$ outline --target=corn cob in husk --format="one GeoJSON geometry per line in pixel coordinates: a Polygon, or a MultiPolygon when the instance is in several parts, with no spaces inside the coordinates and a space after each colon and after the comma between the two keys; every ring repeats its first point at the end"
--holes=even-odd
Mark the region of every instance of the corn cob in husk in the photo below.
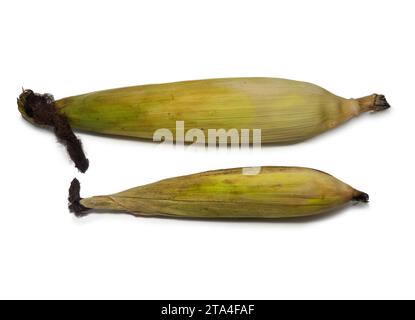
{"type": "MultiPolygon", "coordinates": [[[[58,130],[64,118],[72,128],[94,133],[152,139],[154,134],[158,129],[165,128],[172,132],[174,141],[177,137],[176,127],[178,121],[183,121],[185,133],[192,129],[200,129],[207,138],[209,129],[241,130],[246,129],[261,129],[261,143],[270,143],[283,144],[299,142],[335,127],[364,112],[382,110],[390,107],[384,96],[375,94],[357,99],[347,99],[339,97],[316,85],[303,82],[273,78],[225,78],[138,86],[101,91],[65,98],[55,101],[52,96],[35,94],[30,90],[25,90],[18,99],[19,110],[25,119],[38,124],[53,126],[61,135],[60,139],[65,141],[66,130],[58,130]]],[[[76,144],[72,136],[68,144],[76,144]]],[[[251,133],[249,142],[253,142],[251,133]]]]}
{"type": "Polygon", "coordinates": [[[327,212],[340,207],[351,201],[368,201],[368,195],[351,187],[330,175],[314,169],[295,167],[263,167],[250,173],[247,169],[240,168],[212,171],[168,179],[131,189],[111,195],[97,196],[82,199],[79,194],[80,184],[75,178],[71,185],[69,198],[71,211],[80,216],[90,210],[127,212],[139,216],[162,216],[192,218],[287,218],[316,215],[327,212]]]}

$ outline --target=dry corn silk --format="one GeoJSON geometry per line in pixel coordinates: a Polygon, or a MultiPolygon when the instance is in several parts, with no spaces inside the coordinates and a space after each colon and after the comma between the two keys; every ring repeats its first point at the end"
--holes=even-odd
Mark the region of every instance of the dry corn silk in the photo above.
{"type": "Polygon", "coordinates": [[[215,219],[228,218],[251,218],[264,219],[291,218],[317,215],[329,212],[343,207],[350,202],[366,202],[370,199],[367,194],[353,188],[347,184],[324,172],[312,169],[299,167],[272,167],[240,168],[211,171],[167,179],[147,185],[140,186],[117,193],[86,198],[80,198],[80,183],[76,178],[72,181],[69,191],[69,210],[79,217],[91,212],[102,213],[127,213],[139,216],[162,216],[182,218],[211,218],[215,219]]]}
{"type": "MultiPolygon", "coordinates": [[[[356,99],[347,99],[337,96],[322,88],[310,83],[274,78],[226,78],[135,86],[94,92],[55,100],[51,94],[38,94],[25,89],[18,99],[18,107],[23,117],[31,123],[43,126],[52,127],[58,139],[66,145],[69,155],[81,173],[87,170],[89,163],[85,155],[80,140],[73,134],[73,129],[107,135],[125,136],[143,139],[154,139],[155,132],[162,128],[172,133],[171,140],[177,142],[177,123],[181,123],[185,132],[197,129],[207,137],[210,130],[261,130],[260,139],[262,144],[288,144],[305,140],[337,126],[362,113],[387,109],[389,105],[383,95],[375,94],[356,99]]],[[[248,143],[254,143],[253,138],[250,134],[248,143]]]]}

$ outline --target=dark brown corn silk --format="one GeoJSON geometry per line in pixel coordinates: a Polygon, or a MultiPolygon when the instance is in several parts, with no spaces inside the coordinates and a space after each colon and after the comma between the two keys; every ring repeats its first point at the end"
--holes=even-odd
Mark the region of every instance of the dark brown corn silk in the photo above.
{"type": "Polygon", "coordinates": [[[58,113],[55,107],[55,101],[52,95],[48,94],[41,94],[35,93],[31,90],[24,90],[17,100],[19,107],[23,108],[26,114],[35,124],[43,126],[48,126],[52,127],[56,136],[61,143],[65,145],[70,157],[80,171],[85,173],[89,166],[89,162],[84,153],[81,142],[74,134],[68,120],[65,115],[58,113]]]}
{"type": "Polygon", "coordinates": [[[72,180],[69,190],[69,194],[68,198],[69,204],[69,208],[70,212],[74,213],[76,217],[81,217],[86,215],[88,214],[84,212],[90,209],[86,207],[79,203],[82,198],[80,196],[80,183],[76,178],[72,180]]]}

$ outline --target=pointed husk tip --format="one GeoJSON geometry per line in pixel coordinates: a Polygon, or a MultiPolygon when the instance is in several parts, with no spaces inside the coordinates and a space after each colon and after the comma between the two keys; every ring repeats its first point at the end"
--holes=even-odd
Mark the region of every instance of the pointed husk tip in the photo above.
{"type": "Polygon", "coordinates": [[[365,203],[369,202],[369,195],[367,193],[360,191],[356,191],[354,196],[352,200],[359,202],[363,202],[365,203]]]}
{"type": "Polygon", "coordinates": [[[374,111],[380,111],[385,110],[391,107],[389,103],[387,101],[385,96],[383,95],[376,95],[374,103],[374,111]]]}
{"type": "Polygon", "coordinates": [[[362,97],[357,99],[358,102],[361,110],[361,112],[377,112],[385,110],[390,108],[391,107],[384,95],[378,94],[373,94],[371,95],[362,97]]]}

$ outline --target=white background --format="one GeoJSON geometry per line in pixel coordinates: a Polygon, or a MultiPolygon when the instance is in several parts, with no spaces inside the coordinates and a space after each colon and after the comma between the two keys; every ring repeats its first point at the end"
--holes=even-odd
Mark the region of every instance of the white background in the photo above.
{"type": "Polygon", "coordinates": [[[3,1],[0,5],[1,194],[0,219],[0,298],[235,298],[289,299],[295,298],[415,298],[415,233],[413,147],[415,113],[414,100],[414,1],[100,1],[3,1]],[[393,107],[384,113],[364,115],[335,130],[298,145],[263,148],[261,152],[237,151],[174,150],[157,144],[80,134],[92,165],[85,175],[78,173],[51,132],[35,128],[20,117],[15,100],[23,86],[39,92],[51,92],[57,98],[114,87],[195,79],[240,76],[259,76],[280,77],[313,82],[343,97],[358,97],[375,93],[384,93],[393,107]],[[296,222],[244,222],[192,221],[152,218],[136,218],[126,215],[92,215],[82,219],[75,218],[67,211],[67,190],[74,175],[81,179],[83,196],[110,193],[173,176],[220,168],[261,165],[298,165],[321,169],[370,194],[370,204],[353,206],[333,215],[296,222]]]}

